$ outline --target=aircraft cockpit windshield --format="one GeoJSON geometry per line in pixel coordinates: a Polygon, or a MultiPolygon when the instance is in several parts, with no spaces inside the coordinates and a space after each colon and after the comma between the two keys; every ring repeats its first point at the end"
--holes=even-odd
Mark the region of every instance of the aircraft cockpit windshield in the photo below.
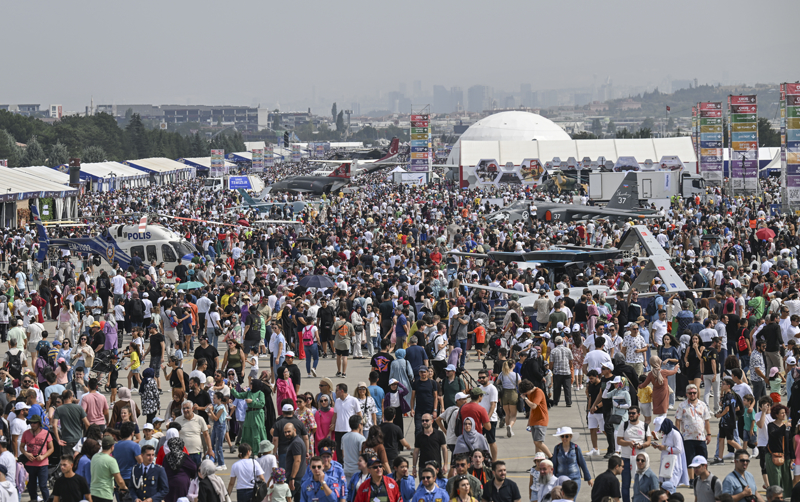
{"type": "Polygon", "coordinates": [[[177,254],[180,258],[191,254],[195,255],[200,254],[194,246],[194,245],[188,242],[181,242],[173,242],[172,245],[174,247],[177,254]]]}

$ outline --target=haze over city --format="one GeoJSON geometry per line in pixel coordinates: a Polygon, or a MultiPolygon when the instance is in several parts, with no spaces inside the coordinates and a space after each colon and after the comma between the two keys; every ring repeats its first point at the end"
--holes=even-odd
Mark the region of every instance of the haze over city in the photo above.
{"type": "Polygon", "coordinates": [[[287,110],[311,107],[315,113],[325,113],[332,102],[363,103],[362,111],[381,108],[381,97],[398,90],[410,99],[431,99],[433,85],[468,87],[482,84],[503,91],[518,91],[521,84],[530,84],[532,90],[587,89],[610,78],[618,89],[652,89],[672,80],[696,80],[701,84],[757,84],[794,80],[792,49],[800,40],[794,21],[800,13],[800,2],[781,0],[762,5],[756,13],[751,2],[727,1],[651,3],[631,2],[514,2],[488,6],[482,2],[424,2],[417,0],[394,4],[359,1],[333,3],[314,0],[301,4],[244,1],[229,3],[198,1],[109,3],[80,0],[71,2],[4,3],[1,7],[5,40],[15,40],[7,57],[14,59],[13,70],[3,80],[0,101],[8,103],[63,103],[65,110],[82,111],[92,97],[96,103],[244,104],[287,110]]]}

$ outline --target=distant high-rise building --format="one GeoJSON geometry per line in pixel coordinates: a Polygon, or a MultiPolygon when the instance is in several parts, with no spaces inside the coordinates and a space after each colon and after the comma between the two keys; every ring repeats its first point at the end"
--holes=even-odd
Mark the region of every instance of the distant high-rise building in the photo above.
{"type": "Polygon", "coordinates": [[[413,83],[413,91],[412,93],[414,97],[421,96],[422,92],[422,88],[421,81],[416,79],[413,83]]]}
{"type": "Polygon", "coordinates": [[[407,86],[405,82],[400,82],[398,86],[398,90],[400,94],[405,95],[407,92],[407,86]]]}
{"type": "Polygon", "coordinates": [[[480,112],[491,108],[491,94],[488,86],[476,85],[469,88],[467,92],[468,96],[467,103],[467,110],[471,112],[480,112]]]}
{"type": "Polygon", "coordinates": [[[451,100],[450,100],[452,107],[451,112],[457,112],[465,108],[464,93],[461,87],[455,86],[450,89],[451,100]]]}
{"type": "Polygon", "coordinates": [[[533,94],[531,84],[520,84],[520,102],[521,106],[526,107],[533,107],[534,105],[532,102],[533,94]]]}
{"type": "Polygon", "coordinates": [[[453,110],[453,104],[451,100],[451,92],[447,90],[444,86],[438,85],[433,85],[433,103],[432,112],[444,114],[452,112],[453,110]]]}

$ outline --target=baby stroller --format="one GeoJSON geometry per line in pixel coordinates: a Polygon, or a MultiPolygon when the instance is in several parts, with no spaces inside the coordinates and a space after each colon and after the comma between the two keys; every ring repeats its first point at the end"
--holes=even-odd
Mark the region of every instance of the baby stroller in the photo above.
{"type": "MultiPolygon", "coordinates": [[[[89,377],[94,377],[98,379],[98,386],[100,386],[104,383],[107,382],[108,374],[114,370],[119,370],[119,362],[115,361],[113,352],[110,350],[104,350],[96,353],[89,377]]],[[[122,385],[117,385],[118,389],[122,385]]]]}
{"type": "Polygon", "coordinates": [[[486,359],[497,360],[500,347],[501,348],[509,349],[508,340],[499,333],[495,333],[488,341],[485,346],[486,351],[484,357],[481,361],[484,369],[487,369],[486,359]]]}

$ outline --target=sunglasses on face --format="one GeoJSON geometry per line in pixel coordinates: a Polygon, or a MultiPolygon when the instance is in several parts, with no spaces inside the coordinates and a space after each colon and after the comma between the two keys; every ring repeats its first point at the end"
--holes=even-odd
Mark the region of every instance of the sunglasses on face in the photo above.
{"type": "Polygon", "coordinates": [[[314,465],[310,467],[312,468],[310,469],[315,470],[320,470],[324,467],[319,465],[314,465]]]}
{"type": "Polygon", "coordinates": [[[431,480],[434,478],[431,476],[424,476],[420,479],[425,480],[431,480]]]}

